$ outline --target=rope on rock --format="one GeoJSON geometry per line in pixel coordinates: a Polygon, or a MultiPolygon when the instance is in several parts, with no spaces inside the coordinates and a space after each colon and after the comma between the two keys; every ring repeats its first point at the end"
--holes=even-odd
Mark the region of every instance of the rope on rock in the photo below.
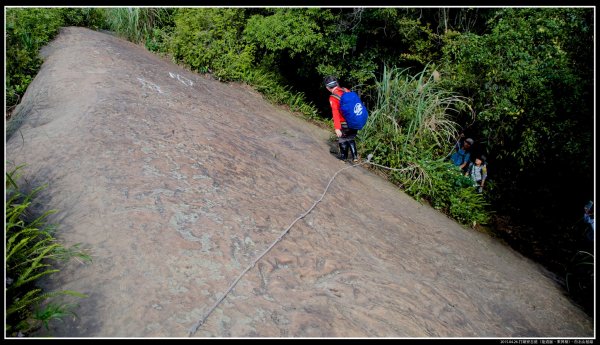
{"type": "Polygon", "coordinates": [[[366,161],[360,162],[340,169],[332,176],[320,198],[304,213],[295,219],[280,235],[277,239],[242,272],[240,274],[223,294],[200,320],[189,329],[188,337],[190,337],[194,335],[201,326],[205,323],[207,319],[225,298],[230,293],[245,274],[256,265],[256,263],[270,251],[289,231],[294,224],[299,220],[303,218],[311,212],[315,208],[318,203],[322,201],[334,179],[341,171],[367,163],[376,166],[390,170],[402,171],[403,169],[390,168],[371,162],[373,155],[369,154],[366,161]]]}

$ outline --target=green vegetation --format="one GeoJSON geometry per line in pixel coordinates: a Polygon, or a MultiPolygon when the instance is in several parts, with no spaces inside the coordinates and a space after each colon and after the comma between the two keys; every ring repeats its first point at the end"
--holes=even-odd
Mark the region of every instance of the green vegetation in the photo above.
{"type": "Polygon", "coordinates": [[[250,67],[254,58],[251,46],[245,46],[241,38],[243,27],[245,21],[243,9],[227,9],[182,9],[175,14],[175,28],[172,38],[170,49],[176,61],[185,63],[193,69],[202,72],[212,71],[215,76],[221,80],[239,80],[250,67]]]}
{"type": "Polygon", "coordinates": [[[41,66],[42,62],[39,52],[41,48],[54,38],[60,27],[71,25],[87,26],[96,29],[103,27],[103,12],[99,9],[75,8],[71,9],[55,8],[7,8],[6,13],[5,33],[6,43],[6,102],[9,112],[16,106],[41,66]]]}
{"type": "Polygon", "coordinates": [[[91,261],[90,256],[79,249],[78,245],[68,248],[59,243],[54,236],[56,228],[45,221],[48,216],[56,212],[52,210],[44,212],[40,215],[35,215],[32,210],[35,197],[45,186],[38,187],[25,194],[21,190],[17,184],[19,177],[18,172],[23,166],[19,166],[12,171],[6,173],[6,201],[5,205],[6,213],[5,233],[6,245],[6,320],[5,329],[8,336],[26,335],[42,326],[48,328],[49,322],[53,320],[59,320],[68,315],[75,315],[71,310],[72,304],[61,302],[47,302],[53,297],[66,295],[80,297],[87,297],[79,292],[66,290],[50,292],[46,292],[35,284],[43,277],[60,271],[52,266],[52,262],[63,262],[73,258],[85,261],[91,261]]]}
{"type": "Polygon", "coordinates": [[[567,268],[567,272],[565,278],[567,288],[571,296],[585,308],[587,309],[588,313],[593,313],[594,299],[594,255],[585,251],[578,251],[571,259],[567,268]]]}
{"type": "Polygon", "coordinates": [[[160,8],[108,8],[104,14],[106,19],[106,23],[109,29],[124,38],[135,43],[140,43],[145,42],[149,39],[152,39],[155,29],[170,24],[171,18],[171,10],[160,8]]]}
{"type": "Polygon", "coordinates": [[[241,81],[253,86],[267,97],[272,102],[289,106],[290,110],[300,112],[310,119],[318,119],[317,110],[313,105],[306,101],[302,93],[292,91],[280,74],[273,72],[271,66],[272,58],[268,56],[259,57],[253,35],[252,27],[246,25],[250,11],[245,9],[183,9],[176,12],[174,17],[175,27],[172,31],[170,43],[168,50],[175,61],[185,64],[195,70],[202,73],[210,72],[221,81],[241,81]],[[209,49],[198,49],[205,46],[209,49]]]}
{"type": "Polygon", "coordinates": [[[390,174],[391,180],[403,186],[405,191],[417,198],[423,198],[429,201],[432,206],[443,211],[462,223],[475,225],[486,223],[489,217],[484,198],[473,189],[471,180],[461,174],[459,170],[447,160],[448,153],[452,149],[458,126],[451,118],[451,114],[462,108],[468,108],[468,100],[439,88],[438,84],[426,69],[413,76],[402,70],[384,68],[382,79],[376,83],[378,97],[364,129],[359,132],[358,140],[361,152],[374,153],[373,161],[378,164],[398,169],[390,174]]]}
{"type": "Polygon", "coordinates": [[[518,221],[546,227],[546,231],[565,226],[578,216],[583,204],[593,194],[593,58],[592,13],[587,9],[548,8],[544,9],[502,9],[494,12],[487,24],[489,28],[485,34],[461,33],[455,32],[445,38],[444,52],[445,76],[442,80],[446,88],[473,99],[473,107],[477,113],[477,122],[472,131],[474,137],[486,147],[493,157],[497,181],[502,184],[494,204],[499,210],[512,215],[527,214],[526,218],[518,221]],[[577,188],[564,180],[581,181],[577,188]]]}
{"type": "Polygon", "coordinates": [[[273,102],[285,105],[311,119],[330,125],[330,110],[322,80],[325,75],[335,74],[343,85],[359,92],[372,117],[358,139],[362,155],[372,153],[379,164],[401,169],[389,174],[390,179],[416,198],[426,201],[465,225],[488,223],[493,228],[502,224],[499,220],[509,218],[515,230],[509,234],[498,226],[495,233],[512,243],[527,243],[523,254],[540,253],[534,257],[555,272],[563,271],[571,257],[580,250],[577,239],[563,241],[569,225],[580,216],[583,203],[592,198],[594,185],[594,34],[593,8],[177,8],[27,9],[7,10],[7,103],[16,104],[39,67],[38,50],[64,25],[81,25],[93,28],[109,28],[117,33],[200,73],[210,73],[219,80],[243,82],[253,86],[273,102]],[[460,132],[475,139],[472,155],[486,153],[490,173],[483,197],[472,192],[469,182],[446,161],[460,132]],[[553,257],[556,252],[569,253],[558,259],[553,257]]]}
{"type": "Polygon", "coordinates": [[[53,38],[57,33],[63,22],[60,10],[52,9],[8,9],[6,15],[6,105],[16,105],[33,79],[40,67],[42,62],[39,56],[39,49],[53,38]]]}

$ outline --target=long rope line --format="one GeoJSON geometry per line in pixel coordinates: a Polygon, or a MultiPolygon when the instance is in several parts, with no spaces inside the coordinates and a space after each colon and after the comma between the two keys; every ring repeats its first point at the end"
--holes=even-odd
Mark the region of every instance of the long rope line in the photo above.
{"type": "MultiPolygon", "coordinates": [[[[368,159],[368,160],[364,162],[384,169],[395,171],[403,171],[410,170],[413,168],[407,168],[401,169],[388,167],[371,162],[370,163],[370,159],[368,159]]],[[[369,156],[372,157],[371,153],[369,156]]]]}
{"type": "Polygon", "coordinates": [[[193,336],[199,328],[205,323],[207,319],[225,298],[235,287],[241,278],[251,269],[255,266],[257,262],[273,248],[289,231],[294,224],[299,220],[303,218],[311,212],[315,208],[318,203],[322,201],[334,179],[341,171],[367,163],[377,165],[377,164],[370,162],[372,155],[370,153],[366,161],[360,162],[340,169],[332,176],[320,198],[304,213],[295,219],[280,235],[277,239],[242,272],[239,275],[223,294],[200,320],[190,328],[188,336],[193,336]]]}
{"type": "Polygon", "coordinates": [[[388,167],[372,162],[371,161],[373,155],[369,154],[366,161],[361,162],[339,169],[331,178],[322,194],[309,209],[294,220],[280,235],[276,240],[243,271],[238,276],[223,294],[196,324],[193,325],[189,330],[188,336],[190,337],[194,335],[197,331],[206,321],[212,313],[235,287],[237,284],[246,273],[255,266],[257,262],[269,252],[289,231],[295,223],[307,215],[322,201],[335,178],[341,171],[364,164],[370,164],[385,169],[395,171],[403,171],[408,169],[400,169],[388,167]]]}

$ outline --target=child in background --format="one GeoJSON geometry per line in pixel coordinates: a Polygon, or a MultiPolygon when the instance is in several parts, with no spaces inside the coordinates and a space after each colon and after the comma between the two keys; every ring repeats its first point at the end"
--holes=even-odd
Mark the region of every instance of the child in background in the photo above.
{"type": "Polygon", "coordinates": [[[465,174],[465,176],[470,176],[474,183],[475,188],[478,193],[482,193],[485,181],[487,177],[487,166],[485,163],[486,156],[482,155],[475,159],[475,162],[471,164],[469,168],[465,174]]]}

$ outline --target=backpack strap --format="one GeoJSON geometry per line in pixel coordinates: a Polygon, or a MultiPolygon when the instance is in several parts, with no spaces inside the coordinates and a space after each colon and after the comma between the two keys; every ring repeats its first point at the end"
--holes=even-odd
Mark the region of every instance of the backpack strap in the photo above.
{"type": "MultiPolygon", "coordinates": [[[[342,97],[337,95],[333,93],[329,96],[331,96],[335,98],[339,101],[341,98],[342,97]]],[[[345,88],[341,88],[340,86],[340,88],[342,91],[342,95],[347,92],[351,92],[347,89],[345,88]]]]}

